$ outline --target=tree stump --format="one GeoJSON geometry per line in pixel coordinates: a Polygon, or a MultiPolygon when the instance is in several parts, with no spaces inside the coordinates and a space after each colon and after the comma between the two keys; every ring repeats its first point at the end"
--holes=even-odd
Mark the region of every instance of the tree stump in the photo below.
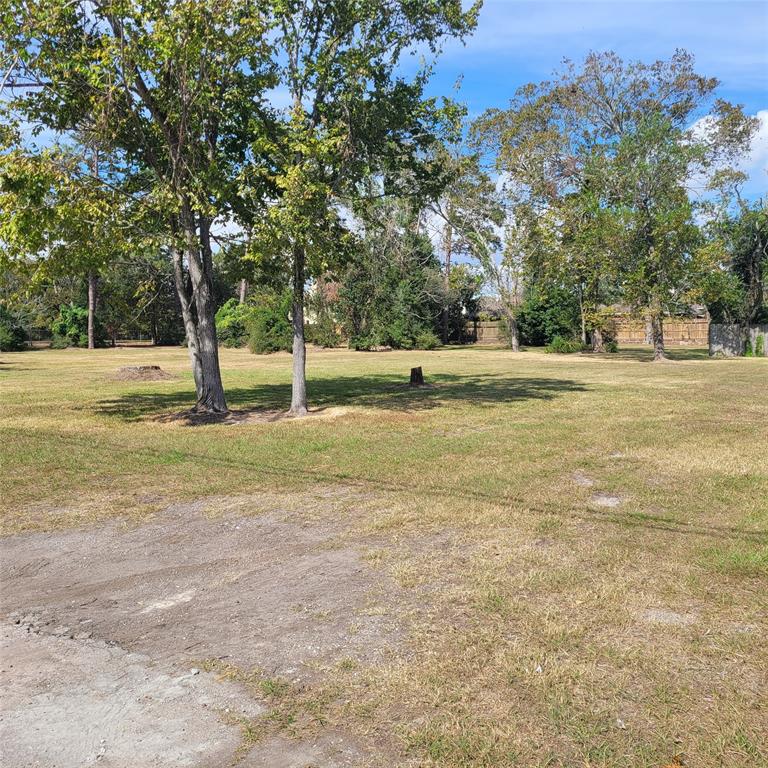
{"type": "Polygon", "coordinates": [[[410,386],[422,386],[425,384],[422,369],[422,367],[415,367],[411,368],[410,375],[410,386]]]}

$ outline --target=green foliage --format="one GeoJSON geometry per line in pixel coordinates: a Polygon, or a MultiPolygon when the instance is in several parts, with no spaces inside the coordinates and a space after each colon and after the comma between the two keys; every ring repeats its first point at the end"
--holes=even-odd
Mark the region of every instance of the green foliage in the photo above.
{"type": "Polygon", "coordinates": [[[584,348],[580,341],[573,339],[566,338],[557,334],[545,347],[545,352],[550,353],[569,354],[583,351],[584,348]]]}
{"type": "Polygon", "coordinates": [[[254,298],[248,310],[245,322],[248,336],[248,347],[253,354],[267,354],[279,351],[291,351],[293,339],[292,327],[289,318],[291,303],[291,297],[289,292],[284,292],[280,294],[262,294],[254,298]]]}
{"type": "Polygon", "coordinates": [[[433,331],[428,330],[424,330],[419,332],[414,339],[413,347],[416,349],[429,350],[435,349],[441,345],[440,339],[438,337],[433,331]]]}
{"type": "Polygon", "coordinates": [[[752,205],[742,202],[737,215],[726,215],[717,219],[708,227],[709,241],[697,254],[702,264],[703,275],[700,284],[700,300],[707,305],[713,322],[724,323],[759,323],[768,320],[768,206],[760,201],[752,205]]]}
{"type": "Polygon", "coordinates": [[[756,338],[754,350],[754,356],[759,357],[765,356],[765,336],[762,334],[757,334],[756,338]]]}
{"type": "Polygon", "coordinates": [[[324,317],[317,322],[306,325],[305,332],[307,342],[314,345],[327,348],[333,348],[339,346],[342,340],[341,335],[338,331],[332,318],[324,317]]]}
{"type": "Polygon", "coordinates": [[[27,335],[23,327],[4,304],[0,304],[0,352],[19,351],[24,349],[27,335]]]}
{"type": "Polygon", "coordinates": [[[313,290],[308,294],[306,304],[313,317],[313,322],[307,323],[305,331],[306,339],[309,343],[326,348],[331,348],[339,346],[342,340],[339,330],[340,324],[337,317],[338,301],[336,297],[336,285],[320,278],[316,283],[313,290]]]}
{"type": "Polygon", "coordinates": [[[694,255],[702,243],[695,216],[699,202],[691,202],[687,187],[692,175],[713,182],[717,169],[733,164],[748,147],[758,121],[713,95],[718,81],[695,73],[693,56],[679,49],[669,60],[650,63],[626,62],[613,52],[589,54],[580,65],[568,61],[559,77],[518,89],[508,110],[490,109],[473,125],[472,135],[479,147],[495,153],[497,169],[510,179],[507,189],[528,277],[564,284],[580,298],[587,332],[599,327],[599,309],[620,299],[658,319],[674,311],[694,294],[701,271],[694,255]],[[691,130],[698,115],[709,112],[707,130],[691,130]]]}
{"type": "MultiPolygon", "coordinates": [[[[51,325],[52,341],[52,347],[59,349],[70,347],[88,347],[88,335],[87,331],[88,321],[88,310],[84,307],[71,303],[61,306],[59,314],[51,325]]],[[[95,340],[97,344],[103,343],[103,330],[97,322],[94,329],[95,340]]]]}
{"type": "Polygon", "coordinates": [[[215,316],[216,330],[219,343],[226,347],[240,347],[245,345],[248,339],[248,333],[247,324],[253,308],[247,304],[239,304],[237,299],[231,298],[220,307],[215,316]]]}
{"type": "Polygon", "coordinates": [[[449,276],[448,293],[444,300],[448,315],[448,342],[464,343],[467,339],[465,330],[467,318],[476,316],[484,277],[464,264],[452,265],[449,276]]]}
{"type": "Polygon", "coordinates": [[[560,287],[549,287],[543,283],[538,287],[533,287],[526,292],[518,317],[518,321],[522,343],[531,346],[543,346],[550,343],[556,335],[568,339],[578,334],[580,321],[578,299],[572,292],[560,287]]]}
{"type": "Polygon", "coordinates": [[[428,237],[415,231],[413,211],[403,201],[385,201],[372,210],[363,241],[343,275],[339,295],[339,307],[346,335],[352,348],[366,350],[381,346],[405,349],[417,348],[419,338],[426,343],[425,332],[435,333],[442,308],[443,282],[438,263],[428,237]]]}

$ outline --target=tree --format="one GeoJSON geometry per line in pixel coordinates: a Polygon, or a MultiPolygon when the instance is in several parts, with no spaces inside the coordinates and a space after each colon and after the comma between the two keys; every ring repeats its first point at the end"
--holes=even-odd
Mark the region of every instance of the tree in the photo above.
{"type": "Polygon", "coordinates": [[[504,219],[504,211],[495,186],[487,174],[482,171],[479,156],[440,144],[437,148],[432,163],[440,168],[442,188],[440,194],[427,204],[427,209],[442,226],[441,246],[443,254],[444,303],[441,322],[441,333],[443,344],[448,343],[450,327],[450,307],[452,303],[451,277],[453,273],[452,260],[460,256],[468,257],[478,261],[492,284],[498,289],[492,252],[500,242],[497,231],[504,219]]]}
{"type": "MultiPolygon", "coordinates": [[[[474,124],[474,139],[496,153],[498,169],[509,177],[509,189],[538,214],[546,210],[560,229],[561,254],[575,276],[585,303],[585,324],[610,297],[612,285],[620,288],[634,305],[649,315],[654,329],[654,359],[663,358],[663,318],[691,285],[692,250],[698,245],[688,187],[693,178],[704,183],[747,148],[757,123],[743,114],[741,108],[713,98],[718,81],[696,74],[691,55],[679,50],[670,60],[649,64],[624,62],[614,53],[590,54],[579,68],[570,61],[556,81],[527,85],[519,89],[508,110],[489,110],[474,124]]],[[[600,336],[599,322],[592,322],[593,341],[600,336]]]]}
{"type": "Polygon", "coordinates": [[[442,37],[467,35],[476,22],[478,6],[463,12],[460,0],[413,1],[345,0],[324,3],[320,0],[273,0],[271,7],[277,30],[276,48],[280,83],[289,95],[289,106],[269,142],[269,151],[274,160],[274,204],[269,207],[264,221],[256,224],[254,235],[262,243],[256,249],[283,253],[290,262],[292,275],[293,377],[290,413],[301,416],[307,412],[304,323],[304,296],[307,277],[323,274],[351,245],[340,205],[352,208],[361,180],[402,168],[433,142],[434,108],[423,96],[426,71],[407,82],[396,70],[404,53],[424,43],[434,52],[442,37]]]}
{"type": "Polygon", "coordinates": [[[93,350],[96,344],[95,331],[97,277],[111,261],[118,259],[125,244],[123,214],[125,201],[112,190],[101,184],[97,176],[85,172],[90,160],[71,150],[55,147],[33,157],[16,146],[0,154],[0,241],[3,259],[7,266],[25,273],[31,291],[70,273],[86,280],[88,287],[87,322],[87,347],[93,350]]]}
{"type": "Polygon", "coordinates": [[[344,328],[351,347],[358,349],[369,349],[379,346],[408,348],[437,345],[438,341],[434,333],[443,302],[443,287],[438,262],[429,238],[415,226],[419,216],[409,201],[398,198],[384,198],[369,206],[360,239],[341,276],[339,296],[344,328]]]}
{"type": "Polygon", "coordinates": [[[212,222],[234,204],[236,176],[254,142],[253,136],[267,119],[262,96],[271,83],[267,21],[254,4],[243,0],[206,0],[172,3],[131,0],[99,0],[77,4],[64,0],[3,0],[0,9],[3,48],[15,62],[13,107],[28,120],[61,131],[74,131],[92,146],[122,157],[122,186],[164,217],[165,239],[172,256],[176,289],[179,297],[196,387],[198,411],[226,412],[227,407],[220,375],[214,318],[212,222]]]}
{"type": "Polygon", "coordinates": [[[707,265],[699,288],[701,297],[707,305],[713,321],[746,325],[768,321],[768,208],[762,200],[751,204],[739,198],[737,211],[726,211],[720,216],[712,220],[707,228],[708,240],[697,254],[698,259],[707,265]]]}

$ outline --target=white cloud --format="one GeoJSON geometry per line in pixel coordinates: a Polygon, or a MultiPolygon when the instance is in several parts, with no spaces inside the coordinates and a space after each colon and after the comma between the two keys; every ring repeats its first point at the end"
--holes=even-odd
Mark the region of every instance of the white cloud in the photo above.
{"type": "Polygon", "coordinates": [[[744,187],[745,194],[749,196],[765,196],[768,191],[768,110],[759,110],[756,115],[760,123],[759,127],[753,139],[749,153],[739,165],[739,169],[748,174],[749,180],[744,187]]]}

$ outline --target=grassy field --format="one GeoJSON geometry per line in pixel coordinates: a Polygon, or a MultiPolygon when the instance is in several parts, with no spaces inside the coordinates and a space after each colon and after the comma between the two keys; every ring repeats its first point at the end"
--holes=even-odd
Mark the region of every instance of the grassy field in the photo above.
{"type": "Polygon", "coordinates": [[[342,669],[312,694],[324,703],[323,723],[374,738],[395,738],[403,755],[424,766],[766,766],[768,758],[768,362],[759,359],[709,360],[704,350],[673,351],[670,363],[651,365],[647,349],[604,356],[563,356],[480,348],[452,348],[430,352],[310,351],[308,369],[312,416],[302,420],[259,418],[289,405],[290,356],[255,357],[242,350],[221,351],[229,407],[253,413],[241,423],[190,426],[164,417],[193,405],[191,376],[183,349],[120,348],[94,351],[41,351],[0,355],[2,521],[7,535],[90,524],[118,515],[140,522],[176,501],[205,498],[209,515],[228,512],[244,494],[267,493],[311,517],[315,500],[333,495],[333,515],[347,523],[350,539],[377,540],[365,558],[413,593],[407,653],[391,664],[352,675],[342,669]],[[174,376],[167,381],[129,382],[114,379],[118,366],[157,364],[174,376]],[[412,365],[423,365],[429,388],[411,390],[405,385],[412,365]]]}

